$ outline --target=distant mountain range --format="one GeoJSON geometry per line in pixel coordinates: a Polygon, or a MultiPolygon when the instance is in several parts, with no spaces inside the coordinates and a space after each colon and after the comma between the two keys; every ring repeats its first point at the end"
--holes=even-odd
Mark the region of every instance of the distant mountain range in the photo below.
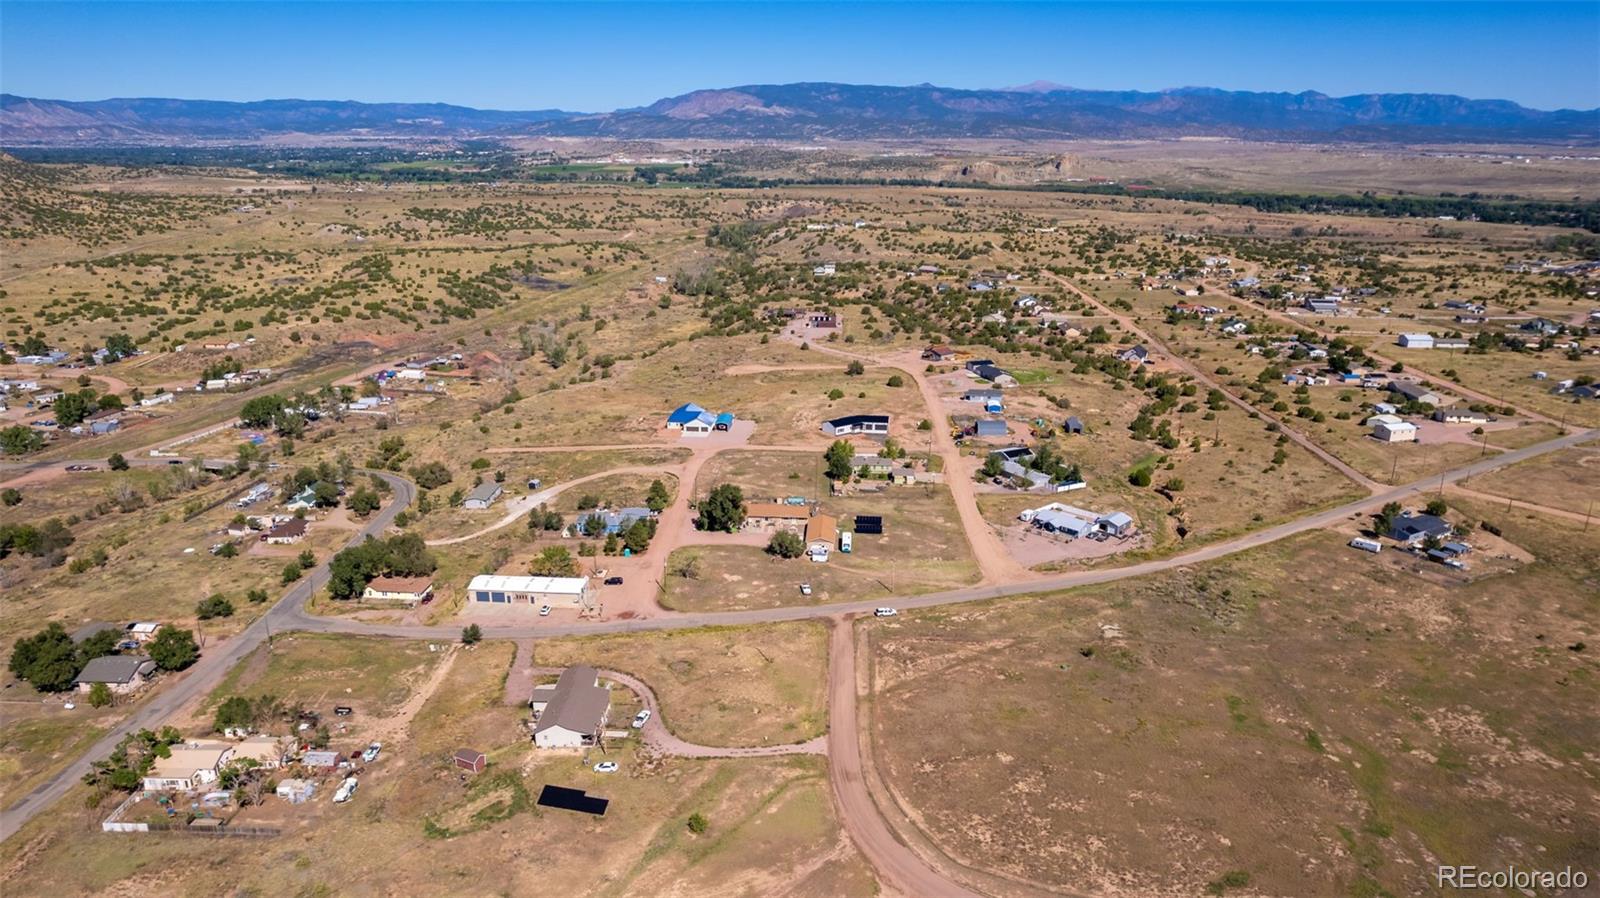
{"type": "Polygon", "coordinates": [[[646,107],[593,114],[557,110],[497,111],[442,104],[371,104],[348,101],[269,100],[247,103],[172,99],[114,99],[81,103],[0,95],[0,145],[179,145],[189,143],[290,143],[341,137],[392,138],[500,138],[518,136],[579,136],[622,139],[819,140],[1154,138],[1200,136],[1282,140],[1416,143],[1429,141],[1600,143],[1600,110],[1534,110],[1504,100],[1476,100],[1440,94],[1367,94],[1336,98],[1315,92],[1275,93],[1186,88],[1155,92],[1081,90],[1040,81],[1009,89],[969,90],[923,85],[904,87],[815,83],[747,86],[697,91],[661,100],[646,107]]]}

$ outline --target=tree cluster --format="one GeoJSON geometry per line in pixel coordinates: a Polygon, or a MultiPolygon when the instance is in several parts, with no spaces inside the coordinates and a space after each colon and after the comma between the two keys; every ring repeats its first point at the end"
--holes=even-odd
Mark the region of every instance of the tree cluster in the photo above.
{"type": "Polygon", "coordinates": [[[696,525],[700,530],[708,531],[736,532],[742,525],[746,516],[745,502],[741,488],[733,484],[722,484],[713,488],[705,499],[699,503],[699,512],[696,525]]]}
{"type": "Polygon", "coordinates": [[[359,545],[342,550],[329,562],[329,590],[334,599],[351,599],[359,596],[371,580],[380,575],[405,577],[424,576],[434,573],[438,563],[419,534],[400,534],[385,539],[371,538],[359,545]]]}

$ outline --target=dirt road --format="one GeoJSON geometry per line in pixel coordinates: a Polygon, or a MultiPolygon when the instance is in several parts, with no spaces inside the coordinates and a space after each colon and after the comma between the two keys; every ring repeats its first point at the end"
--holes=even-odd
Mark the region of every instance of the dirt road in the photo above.
{"type": "MultiPolygon", "coordinates": [[[[979,566],[981,583],[999,583],[1026,579],[1036,576],[1011,556],[1002,543],[999,536],[983,517],[978,507],[972,480],[962,475],[961,454],[949,431],[944,403],[937,390],[921,369],[920,360],[912,355],[875,357],[843,350],[820,344],[813,344],[816,350],[876,368],[893,368],[907,373],[917,385],[933,427],[934,448],[941,457],[946,475],[943,482],[949,486],[966,538],[979,566]]],[[[793,366],[799,370],[809,370],[812,366],[793,366]]],[[[764,366],[770,371],[786,366],[764,366]]]]}
{"type": "Polygon", "coordinates": [[[883,885],[902,895],[918,898],[977,898],[977,894],[942,876],[902,843],[889,828],[865,781],[861,757],[853,622],[847,617],[833,620],[829,657],[829,732],[827,738],[830,780],[838,815],[859,851],[874,869],[883,885]]]}
{"type": "Polygon", "coordinates": [[[1066,278],[1047,272],[1047,276],[1108,316],[1113,318],[1127,331],[1135,336],[1150,349],[1156,350],[1173,365],[1209,388],[1218,390],[1230,403],[1250,414],[1255,414],[1278,425],[1281,433],[1353,482],[1373,493],[1380,492],[1384,487],[1321,447],[1294,427],[1284,418],[1270,411],[1258,408],[1227,386],[1219,382],[1187,359],[1175,353],[1137,324],[1133,317],[1114,310],[1066,278]]]}
{"type": "Polygon", "coordinates": [[[1588,515],[1568,510],[1474,490],[1458,483],[1449,486],[1450,492],[1467,496],[1489,503],[1505,503],[1508,508],[1519,508],[1588,525],[1592,522],[1600,525],[1600,511],[1588,515]]]}
{"type": "Polygon", "coordinates": [[[505,514],[493,524],[468,534],[455,537],[428,540],[426,545],[435,546],[458,544],[478,539],[512,524],[536,507],[547,502],[574,486],[616,475],[637,473],[642,474],[676,473],[680,466],[625,466],[583,476],[507,501],[505,514]]]}
{"type": "MultiPolygon", "coordinates": [[[[1240,303],[1244,307],[1260,312],[1268,317],[1299,330],[1309,330],[1326,340],[1333,337],[1305,318],[1314,316],[1295,316],[1257,304],[1225,292],[1219,288],[1208,287],[1208,296],[1215,296],[1240,303]]],[[[1499,407],[1509,405],[1503,399],[1468,387],[1439,375],[1415,369],[1402,364],[1403,372],[1444,386],[1451,392],[1465,399],[1486,403],[1499,407]]],[[[1526,408],[1513,407],[1521,417],[1550,424],[1557,424],[1556,419],[1526,408]]],[[[1366,349],[1366,354],[1386,370],[1398,361],[1366,349]]],[[[1353,335],[1344,334],[1345,339],[1352,339],[1353,335]]]]}
{"type": "Polygon", "coordinates": [[[955,444],[948,425],[943,401],[930,379],[913,365],[902,366],[912,377],[918,387],[933,423],[933,442],[943,461],[944,483],[948,486],[957,509],[966,538],[978,563],[982,582],[995,583],[1029,579],[1035,575],[1012,557],[996,532],[983,517],[978,507],[972,479],[964,473],[959,449],[955,444]]]}

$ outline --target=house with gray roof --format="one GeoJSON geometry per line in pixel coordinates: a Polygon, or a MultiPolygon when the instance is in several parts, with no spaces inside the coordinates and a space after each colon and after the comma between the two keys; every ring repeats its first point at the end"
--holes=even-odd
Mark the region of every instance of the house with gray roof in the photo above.
{"type": "Polygon", "coordinates": [[[104,683],[114,694],[128,694],[136,691],[144,685],[156,669],[156,663],[147,656],[131,655],[109,655],[93,659],[84,667],[75,681],[79,692],[88,693],[94,685],[104,683]]]}
{"type": "Polygon", "coordinates": [[[1388,385],[1389,392],[1398,394],[1408,400],[1435,406],[1442,406],[1445,402],[1440,395],[1420,383],[1398,380],[1391,380],[1388,385]]]}
{"type": "Polygon", "coordinates": [[[1390,538],[1409,545],[1417,545],[1430,538],[1444,539],[1453,533],[1453,527],[1442,518],[1430,514],[1405,512],[1395,519],[1387,534],[1390,538]]]}
{"type": "Polygon", "coordinates": [[[989,438],[1004,437],[1008,435],[1009,431],[1007,423],[1004,419],[994,418],[996,419],[979,419],[974,426],[974,435],[980,438],[989,438]]]}
{"type": "Polygon", "coordinates": [[[478,484],[467,494],[463,502],[463,507],[469,510],[485,510],[492,506],[500,497],[503,493],[503,486],[491,480],[478,484]]]}
{"type": "Polygon", "coordinates": [[[539,748],[581,748],[594,744],[598,733],[609,722],[610,700],[609,690],[600,685],[597,670],[587,666],[574,666],[563,671],[553,686],[535,687],[531,702],[536,718],[533,739],[539,748]]]}

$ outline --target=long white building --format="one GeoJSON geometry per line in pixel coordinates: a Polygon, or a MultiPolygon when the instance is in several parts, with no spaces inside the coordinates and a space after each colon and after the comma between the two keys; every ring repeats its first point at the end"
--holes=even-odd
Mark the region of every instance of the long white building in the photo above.
{"type": "Polygon", "coordinates": [[[482,608],[550,605],[555,606],[588,607],[592,605],[594,590],[588,577],[515,576],[511,575],[478,575],[468,583],[467,598],[472,607],[482,608]]]}

